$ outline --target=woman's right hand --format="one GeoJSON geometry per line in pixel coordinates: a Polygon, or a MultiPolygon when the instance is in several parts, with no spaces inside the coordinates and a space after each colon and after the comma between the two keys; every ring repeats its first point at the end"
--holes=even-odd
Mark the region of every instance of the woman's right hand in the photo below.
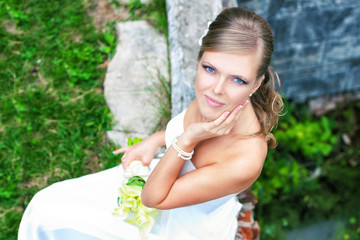
{"type": "Polygon", "coordinates": [[[230,112],[225,112],[216,119],[212,121],[208,122],[199,122],[191,124],[186,130],[179,138],[178,140],[190,149],[193,149],[196,145],[199,142],[210,138],[222,136],[229,134],[235,125],[241,114],[246,106],[247,106],[249,102],[247,99],[243,104],[238,106],[230,112]]]}
{"type": "Polygon", "coordinates": [[[148,166],[151,162],[155,155],[157,148],[163,145],[164,145],[165,140],[165,133],[164,131],[160,131],[155,133],[149,137],[136,144],[129,146],[123,147],[113,151],[113,154],[118,155],[116,154],[124,153],[121,159],[123,168],[125,169],[129,166],[132,161],[137,160],[142,161],[143,165],[148,166]]]}

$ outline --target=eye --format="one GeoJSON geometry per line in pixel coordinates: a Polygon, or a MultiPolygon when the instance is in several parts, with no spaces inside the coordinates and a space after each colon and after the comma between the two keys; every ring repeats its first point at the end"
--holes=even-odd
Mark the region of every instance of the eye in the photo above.
{"type": "Polygon", "coordinates": [[[246,82],[240,78],[238,77],[236,77],[233,79],[236,83],[241,84],[247,84],[247,82],[246,82]]]}
{"type": "Polygon", "coordinates": [[[203,67],[205,70],[206,71],[210,73],[214,73],[215,71],[215,69],[209,66],[203,65],[203,67]]]}

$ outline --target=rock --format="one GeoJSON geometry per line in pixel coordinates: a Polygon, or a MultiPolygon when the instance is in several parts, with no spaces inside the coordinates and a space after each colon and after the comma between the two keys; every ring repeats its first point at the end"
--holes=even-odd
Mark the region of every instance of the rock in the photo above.
{"type": "Polygon", "coordinates": [[[197,56],[199,49],[198,40],[204,33],[207,27],[207,22],[214,19],[223,7],[228,7],[237,6],[236,1],[232,0],[193,1],[181,0],[167,0],[167,8],[169,36],[171,68],[172,104],[172,116],[176,115],[186,108],[195,96],[194,91],[194,81],[196,73],[197,56]]]}
{"type": "Polygon", "coordinates": [[[159,106],[161,101],[164,105],[168,104],[160,78],[161,77],[168,83],[169,79],[167,53],[167,46],[165,37],[154,29],[145,21],[135,21],[131,22],[117,23],[118,43],[115,55],[108,66],[104,87],[105,98],[110,110],[114,116],[113,120],[115,125],[112,130],[107,132],[108,137],[114,142],[122,146],[127,146],[127,141],[128,137],[135,137],[144,138],[151,134],[159,125],[162,118],[161,110],[159,106]]]}
{"type": "Polygon", "coordinates": [[[311,224],[311,225],[299,227],[288,232],[286,238],[284,239],[291,240],[304,240],[302,239],[311,240],[334,240],[339,238],[337,236],[345,235],[341,233],[343,233],[346,225],[346,222],[342,219],[334,219],[334,218],[330,220],[323,220],[323,221],[311,224]]]}

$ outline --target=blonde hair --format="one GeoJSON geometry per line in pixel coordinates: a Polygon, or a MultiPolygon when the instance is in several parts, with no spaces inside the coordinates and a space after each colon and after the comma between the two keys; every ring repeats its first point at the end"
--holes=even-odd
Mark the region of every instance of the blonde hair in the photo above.
{"type": "Polygon", "coordinates": [[[251,97],[251,102],[257,117],[260,123],[261,129],[255,135],[264,136],[270,148],[276,147],[276,140],[271,131],[277,123],[278,119],[283,107],[283,102],[280,93],[281,83],[276,71],[270,65],[273,49],[273,37],[271,28],[268,22],[254,12],[241,8],[227,8],[221,12],[211,24],[206,35],[203,37],[198,59],[200,60],[205,51],[215,51],[241,53],[252,53],[259,54],[260,58],[260,65],[257,74],[257,82],[264,78],[261,85],[251,97]],[[278,90],[276,90],[276,82],[278,85],[278,90]]]}

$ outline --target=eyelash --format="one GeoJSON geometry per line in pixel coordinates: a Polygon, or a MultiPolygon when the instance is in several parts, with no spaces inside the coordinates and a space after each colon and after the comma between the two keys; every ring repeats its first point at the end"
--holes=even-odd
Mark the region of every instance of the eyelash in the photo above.
{"type": "Polygon", "coordinates": [[[247,84],[248,83],[241,79],[241,78],[238,78],[237,77],[233,79],[237,84],[247,84]],[[239,81],[235,80],[238,79],[239,81]],[[241,82],[240,82],[241,81],[241,82]]]}
{"type": "Polygon", "coordinates": [[[214,73],[215,71],[213,68],[205,65],[202,65],[205,70],[206,71],[210,73],[214,73]]]}
{"type": "MultiPolygon", "coordinates": [[[[215,72],[214,68],[211,67],[206,65],[202,65],[202,66],[206,72],[210,73],[211,74],[215,73],[215,72]]],[[[234,77],[232,80],[237,84],[247,84],[247,82],[241,79],[242,78],[234,77]]]]}

